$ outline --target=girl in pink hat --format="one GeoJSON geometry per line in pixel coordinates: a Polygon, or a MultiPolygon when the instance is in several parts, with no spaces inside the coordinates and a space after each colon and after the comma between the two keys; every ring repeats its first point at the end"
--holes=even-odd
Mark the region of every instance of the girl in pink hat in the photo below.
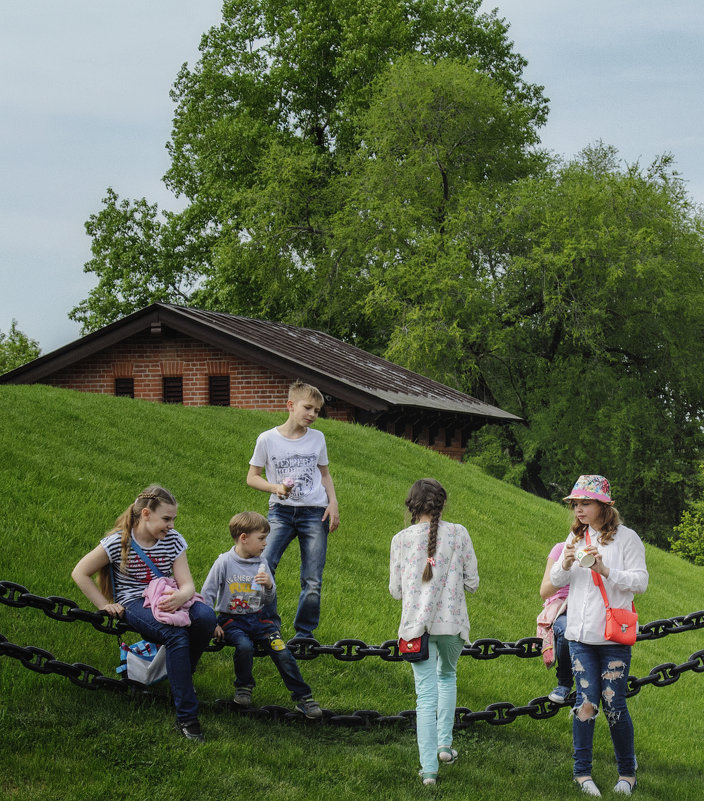
{"type": "Polygon", "coordinates": [[[606,608],[599,584],[600,576],[610,607],[631,610],[634,594],[645,592],[648,582],[644,545],[636,532],[622,524],[618,512],[612,504],[609,481],[601,475],[581,475],[566,499],[574,512],[574,520],[560,558],[552,565],[549,582],[556,588],[569,585],[565,637],[568,642],[576,686],[576,701],[573,713],[574,778],[586,795],[597,796],[601,794],[591,775],[594,727],[600,704],[608,723],[618,768],[618,779],[613,789],[615,793],[630,795],[636,785],[633,725],[626,703],[627,682],[631,657],[631,647],[605,638],[606,608]]]}

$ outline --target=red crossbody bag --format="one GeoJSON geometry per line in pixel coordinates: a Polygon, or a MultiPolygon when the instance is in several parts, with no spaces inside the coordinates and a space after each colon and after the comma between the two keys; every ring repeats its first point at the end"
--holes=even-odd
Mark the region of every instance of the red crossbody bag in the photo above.
{"type": "MultiPolygon", "coordinates": [[[[599,587],[606,608],[605,639],[627,645],[633,645],[636,641],[638,629],[638,615],[632,602],[632,610],[611,607],[606,593],[601,575],[592,570],[592,578],[595,585],[599,587]]],[[[585,539],[587,546],[592,545],[588,529],[585,534],[585,539]]]]}

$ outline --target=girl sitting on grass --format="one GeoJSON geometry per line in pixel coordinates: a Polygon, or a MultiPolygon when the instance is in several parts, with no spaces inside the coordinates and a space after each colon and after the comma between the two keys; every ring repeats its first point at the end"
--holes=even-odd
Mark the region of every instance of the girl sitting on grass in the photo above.
{"type": "Polygon", "coordinates": [[[214,610],[196,600],[188,609],[190,626],[167,625],[156,620],[151,608],[145,608],[143,594],[152,579],[156,578],[154,567],[163,575],[175,579],[178,589],[161,597],[157,605],[163,612],[174,612],[191,599],[196,590],[188,565],[185,540],[173,527],[177,512],[177,504],[171,493],[157,485],[151,485],[140,493],[136,499],[117,520],[113,529],[101,539],[100,544],[81,559],[72,572],[72,577],[85,596],[99,609],[114,617],[121,617],[146,640],[166,647],[166,667],[177,715],[176,730],[187,738],[200,741],[204,740],[198,718],[198,702],[193,685],[192,674],[203,651],[210,641],[216,625],[214,610]],[[98,586],[91,578],[98,573],[98,586]]]}
{"type": "Polygon", "coordinates": [[[469,636],[469,622],[464,591],[475,593],[479,582],[476,557],[469,534],[463,526],[442,521],[441,515],[447,499],[446,491],[436,479],[426,478],[413,483],[405,502],[411,516],[412,525],[396,534],[391,543],[389,591],[393,597],[402,601],[402,615],[398,637],[408,641],[429,632],[429,659],[412,663],[417,697],[416,726],[421,768],[420,775],[424,785],[436,784],[439,763],[452,764],[458,756],[452,745],[456,700],[456,668],[463,647],[469,636]]]}

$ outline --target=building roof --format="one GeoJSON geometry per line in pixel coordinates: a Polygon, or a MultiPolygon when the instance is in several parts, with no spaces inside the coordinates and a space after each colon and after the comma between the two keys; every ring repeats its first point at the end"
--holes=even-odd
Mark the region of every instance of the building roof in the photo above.
{"type": "Polygon", "coordinates": [[[147,307],[1,376],[0,383],[37,383],[61,369],[131,336],[163,326],[220,348],[224,351],[265,366],[292,379],[299,378],[315,385],[323,392],[371,412],[381,412],[397,407],[411,407],[445,413],[486,417],[495,421],[520,421],[519,417],[314,329],[161,303],[155,303],[147,307]]]}

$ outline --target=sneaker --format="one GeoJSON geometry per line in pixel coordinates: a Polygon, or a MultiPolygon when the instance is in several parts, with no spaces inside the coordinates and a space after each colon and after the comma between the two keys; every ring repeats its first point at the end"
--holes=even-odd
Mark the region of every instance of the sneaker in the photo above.
{"type": "Polygon", "coordinates": [[[185,721],[181,721],[177,720],[175,724],[175,730],[184,736],[188,739],[203,742],[205,741],[199,721],[196,718],[195,720],[185,721]]]}
{"type": "Polygon", "coordinates": [[[247,687],[236,688],[234,702],[239,706],[245,708],[250,707],[252,698],[252,689],[247,687]]]}
{"type": "Polygon", "coordinates": [[[635,780],[632,785],[627,779],[619,779],[612,791],[617,794],[631,795],[637,784],[635,780]]]}
{"type": "Polygon", "coordinates": [[[588,795],[592,796],[601,797],[601,794],[597,786],[594,781],[590,777],[581,782],[575,778],[574,780],[579,786],[582,792],[588,795]]]}
{"type": "Polygon", "coordinates": [[[295,704],[295,709],[303,714],[307,719],[321,719],[323,714],[320,705],[312,698],[303,699],[295,704]]]}
{"type": "Polygon", "coordinates": [[[559,685],[551,691],[547,696],[550,701],[559,704],[563,704],[567,703],[569,695],[571,694],[571,687],[559,685]]]}
{"type": "Polygon", "coordinates": [[[436,785],[437,781],[437,773],[424,773],[421,768],[419,775],[421,778],[423,786],[429,786],[436,785]]]}
{"type": "Polygon", "coordinates": [[[448,765],[453,764],[457,761],[458,757],[458,752],[454,749],[448,746],[442,746],[438,748],[438,758],[440,762],[448,765]]]}

